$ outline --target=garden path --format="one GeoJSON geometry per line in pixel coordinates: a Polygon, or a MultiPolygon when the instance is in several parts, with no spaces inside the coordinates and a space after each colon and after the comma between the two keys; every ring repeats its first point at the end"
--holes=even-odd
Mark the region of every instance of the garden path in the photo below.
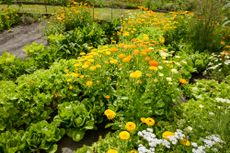
{"type": "Polygon", "coordinates": [[[12,28],[11,30],[7,30],[1,33],[0,34],[0,55],[5,51],[7,51],[19,57],[23,58],[25,55],[23,48],[26,44],[29,44],[33,42],[41,43],[46,44],[47,42],[45,37],[43,34],[44,24],[38,23],[31,23],[33,24],[25,25],[20,25],[12,28]]]}

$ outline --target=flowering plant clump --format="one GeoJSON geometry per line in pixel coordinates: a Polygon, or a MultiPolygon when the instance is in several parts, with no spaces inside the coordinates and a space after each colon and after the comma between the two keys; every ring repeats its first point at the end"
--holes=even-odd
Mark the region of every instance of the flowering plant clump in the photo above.
{"type": "Polygon", "coordinates": [[[153,129],[149,128],[145,129],[147,130],[140,131],[139,130],[138,135],[146,141],[148,145],[140,143],[138,147],[138,152],[141,153],[157,153],[158,148],[162,146],[163,146],[167,149],[166,150],[179,144],[178,143],[178,142],[189,150],[193,152],[194,153],[205,153],[206,151],[204,150],[209,149],[211,149],[212,148],[218,152],[217,148],[215,148],[213,147],[217,145],[216,144],[224,143],[218,136],[214,135],[208,136],[204,139],[201,138],[201,139],[204,143],[204,145],[202,146],[197,146],[199,145],[195,142],[190,142],[183,133],[183,131],[178,129],[177,129],[175,133],[169,131],[165,131],[162,135],[163,139],[159,139],[153,132],[153,129]]]}

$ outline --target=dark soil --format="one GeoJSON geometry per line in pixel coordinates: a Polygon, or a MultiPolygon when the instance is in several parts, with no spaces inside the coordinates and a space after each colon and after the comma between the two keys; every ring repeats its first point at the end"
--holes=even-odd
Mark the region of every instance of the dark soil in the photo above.
{"type": "Polygon", "coordinates": [[[99,128],[97,131],[93,130],[87,131],[83,139],[84,140],[82,140],[78,142],[74,142],[72,139],[65,135],[58,143],[58,149],[56,153],[75,153],[73,152],[84,145],[92,145],[93,143],[98,141],[99,137],[105,137],[105,135],[109,132],[111,132],[111,130],[102,128],[99,128]]]}
{"type": "Polygon", "coordinates": [[[23,48],[25,45],[30,44],[33,42],[47,44],[47,42],[45,37],[43,34],[44,26],[45,28],[44,24],[40,23],[31,23],[33,24],[25,25],[20,25],[15,27],[10,30],[7,30],[1,33],[0,34],[0,55],[5,51],[7,51],[19,57],[23,58],[25,55],[23,48]]]}

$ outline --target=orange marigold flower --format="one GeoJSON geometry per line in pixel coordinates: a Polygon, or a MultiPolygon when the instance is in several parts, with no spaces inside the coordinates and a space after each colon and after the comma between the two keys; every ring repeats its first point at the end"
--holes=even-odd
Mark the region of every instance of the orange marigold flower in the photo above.
{"type": "Polygon", "coordinates": [[[147,55],[145,58],[146,61],[149,61],[150,59],[149,55],[148,57],[147,55]]]}
{"type": "Polygon", "coordinates": [[[133,53],[134,55],[138,55],[139,54],[139,50],[134,50],[133,53]]]}
{"type": "Polygon", "coordinates": [[[148,62],[150,63],[149,64],[152,66],[158,67],[156,66],[158,66],[158,62],[156,60],[152,60],[148,62]]]}
{"type": "Polygon", "coordinates": [[[121,59],[125,57],[127,55],[123,54],[119,54],[118,57],[121,59]]]}
{"type": "Polygon", "coordinates": [[[118,50],[118,48],[114,47],[110,48],[110,51],[113,52],[117,52],[118,50]]]}

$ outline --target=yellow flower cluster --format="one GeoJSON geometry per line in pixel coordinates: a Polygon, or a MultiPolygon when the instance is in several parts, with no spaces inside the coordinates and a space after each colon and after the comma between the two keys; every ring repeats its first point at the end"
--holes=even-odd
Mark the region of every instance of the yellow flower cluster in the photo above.
{"type": "Polygon", "coordinates": [[[148,118],[144,118],[144,117],[140,119],[142,123],[144,123],[150,127],[155,125],[155,120],[154,119],[149,117],[148,118]]]}

